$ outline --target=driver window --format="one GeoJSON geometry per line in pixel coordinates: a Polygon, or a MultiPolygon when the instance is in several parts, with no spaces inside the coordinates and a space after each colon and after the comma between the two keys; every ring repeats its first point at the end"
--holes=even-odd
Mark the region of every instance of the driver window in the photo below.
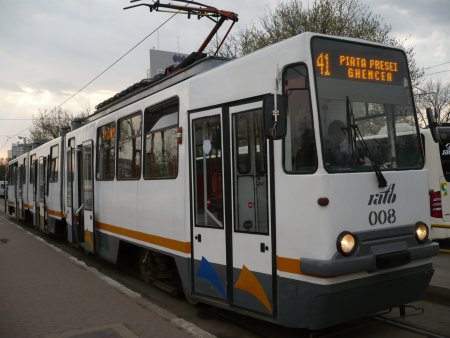
{"type": "Polygon", "coordinates": [[[283,90],[287,100],[287,134],[284,143],[284,165],[285,171],[293,174],[310,173],[315,172],[318,163],[311,107],[307,68],[302,64],[289,67],[284,71],[283,78],[283,90]]]}

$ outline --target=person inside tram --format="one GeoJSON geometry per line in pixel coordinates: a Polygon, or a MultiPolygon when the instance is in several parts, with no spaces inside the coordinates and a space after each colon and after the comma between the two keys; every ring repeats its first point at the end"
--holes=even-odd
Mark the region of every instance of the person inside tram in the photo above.
{"type": "Polygon", "coordinates": [[[332,166],[348,166],[351,162],[351,157],[346,151],[342,149],[342,143],[346,138],[345,129],[346,131],[346,126],[342,121],[338,120],[334,120],[329,124],[328,129],[327,137],[325,139],[325,159],[326,163],[332,166]]]}
{"type": "Polygon", "coordinates": [[[301,139],[301,146],[298,150],[296,154],[295,161],[295,169],[298,171],[309,171],[314,170],[317,166],[316,144],[315,143],[314,133],[312,129],[308,128],[303,131],[301,139]]]}

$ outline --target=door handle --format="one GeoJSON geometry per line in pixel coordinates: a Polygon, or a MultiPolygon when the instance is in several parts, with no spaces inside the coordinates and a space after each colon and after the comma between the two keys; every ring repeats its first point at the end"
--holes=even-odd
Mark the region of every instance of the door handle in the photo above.
{"type": "Polygon", "coordinates": [[[92,214],[91,216],[90,214],[90,220],[94,219],[93,218],[92,214]]]}
{"type": "Polygon", "coordinates": [[[195,236],[195,240],[198,240],[196,241],[201,242],[201,234],[199,234],[195,236]]]}
{"type": "Polygon", "coordinates": [[[261,243],[260,246],[260,251],[264,253],[265,251],[269,250],[269,247],[264,244],[266,243],[261,243]]]}

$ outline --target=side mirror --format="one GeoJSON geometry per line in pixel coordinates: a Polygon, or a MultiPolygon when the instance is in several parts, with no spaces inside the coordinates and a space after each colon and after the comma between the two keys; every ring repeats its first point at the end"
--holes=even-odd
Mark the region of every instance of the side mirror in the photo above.
{"type": "Polygon", "coordinates": [[[426,112],[429,126],[432,137],[434,141],[435,142],[439,142],[439,137],[437,129],[438,124],[436,120],[435,115],[432,109],[430,108],[426,108],[426,112]]]}
{"type": "Polygon", "coordinates": [[[286,106],[285,97],[281,95],[276,95],[277,103],[275,110],[275,98],[274,94],[267,94],[263,100],[264,126],[264,130],[266,137],[270,138],[274,140],[281,139],[285,137],[286,133],[286,106]]]}

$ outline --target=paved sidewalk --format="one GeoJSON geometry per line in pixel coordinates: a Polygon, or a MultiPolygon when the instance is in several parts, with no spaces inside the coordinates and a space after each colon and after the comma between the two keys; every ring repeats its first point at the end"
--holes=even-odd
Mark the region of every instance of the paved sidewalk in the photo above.
{"type": "Polygon", "coordinates": [[[210,334],[176,316],[143,298],[138,294],[131,291],[66,254],[6,219],[3,213],[0,213],[0,337],[77,337],[82,338],[117,337],[213,337],[210,334]]]}

